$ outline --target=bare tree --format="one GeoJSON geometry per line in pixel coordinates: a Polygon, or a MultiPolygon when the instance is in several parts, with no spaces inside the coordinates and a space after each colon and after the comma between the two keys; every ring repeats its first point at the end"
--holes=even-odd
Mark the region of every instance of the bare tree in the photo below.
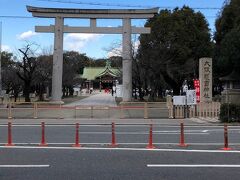
{"type": "Polygon", "coordinates": [[[33,81],[35,77],[34,75],[36,68],[37,64],[36,61],[36,57],[33,57],[34,53],[31,48],[31,44],[27,44],[25,48],[19,49],[19,50],[23,56],[22,58],[22,62],[17,62],[17,68],[18,66],[17,73],[18,77],[24,82],[23,95],[24,93],[25,100],[26,102],[30,102],[30,98],[31,86],[33,81]]]}

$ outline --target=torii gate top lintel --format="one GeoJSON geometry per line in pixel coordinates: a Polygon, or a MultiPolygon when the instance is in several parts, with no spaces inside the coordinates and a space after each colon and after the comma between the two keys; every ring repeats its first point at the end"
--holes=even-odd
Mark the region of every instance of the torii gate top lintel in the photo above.
{"type": "Polygon", "coordinates": [[[158,13],[159,8],[143,9],[81,9],[61,8],[45,8],[39,7],[27,6],[28,13],[29,12],[31,12],[33,16],[38,17],[54,17],[61,16],[67,18],[98,18],[120,19],[127,18],[127,17],[131,19],[141,19],[150,18],[154,16],[154,14],[158,13]]]}

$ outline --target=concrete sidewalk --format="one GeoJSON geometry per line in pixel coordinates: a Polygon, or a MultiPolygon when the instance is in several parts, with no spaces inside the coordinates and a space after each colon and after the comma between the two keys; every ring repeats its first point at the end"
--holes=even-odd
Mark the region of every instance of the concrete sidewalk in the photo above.
{"type": "Polygon", "coordinates": [[[81,100],[77,101],[74,102],[66,105],[64,105],[64,107],[79,106],[83,105],[98,106],[106,106],[117,107],[116,100],[115,102],[115,97],[110,94],[105,93],[101,93],[99,94],[95,94],[81,100]]]}

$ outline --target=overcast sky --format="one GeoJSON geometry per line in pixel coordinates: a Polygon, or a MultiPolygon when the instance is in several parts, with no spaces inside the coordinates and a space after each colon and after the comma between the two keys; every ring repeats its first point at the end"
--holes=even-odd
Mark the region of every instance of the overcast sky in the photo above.
{"type": "MultiPolygon", "coordinates": [[[[2,49],[16,53],[17,49],[23,47],[26,42],[34,42],[38,44],[40,49],[50,49],[53,45],[53,34],[49,33],[34,33],[34,25],[49,25],[54,23],[53,19],[27,18],[8,18],[11,16],[31,17],[31,14],[27,12],[26,5],[45,7],[74,8],[91,9],[102,8],[119,9],[129,8],[127,9],[150,8],[154,7],[167,8],[181,7],[185,5],[195,9],[195,11],[201,11],[206,17],[213,33],[214,31],[214,22],[220,10],[215,8],[222,8],[224,0],[150,0],[123,0],[119,1],[111,0],[0,0],[0,22],[2,22],[2,49]]],[[[78,51],[81,53],[85,53],[89,56],[95,58],[106,58],[109,54],[108,50],[112,47],[121,48],[117,47],[121,42],[121,35],[114,35],[82,34],[75,34],[71,33],[64,35],[64,50],[73,50],[78,51]]],[[[101,26],[117,26],[121,25],[121,20],[100,20],[96,23],[101,26]]],[[[71,20],[67,19],[64,24],[78,26],[85,26],[89,25],[89,20],[71,20]]],[[[134,20],[132,25],[143,26],[146,20],[134,20]]]]}

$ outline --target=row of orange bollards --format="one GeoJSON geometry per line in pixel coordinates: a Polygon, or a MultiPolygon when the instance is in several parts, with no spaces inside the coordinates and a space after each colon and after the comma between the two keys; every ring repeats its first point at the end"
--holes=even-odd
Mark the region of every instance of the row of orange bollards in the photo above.
{"type": "MultiPolygon", "coordinates": [[[[220,149],[225,150],[231,150],[233,149],[229,147],[228,142],[228,127],[225,123],[224,128],[224,147],[220,149]]],[[[184,131],[184,124],[182,123],[180,123],[180,139],[179,146],[182,147],[186,147],[189,145],[185,144],[184,131]]],[[[149,149],[153,149],[156,147],[153,144],[153,134],[152,130],[153,132],[152,124],[150,124],[149,137],[149,143],[147,147],[145,148],[149,149]]]]}
{"type": "MultiPolygon", "coordinates": [[[[182,123],[180,123],[180,141],[179,146],[182,147],[186,147],[187,145],[186,143],[185,145],[184,132],[184,124],[182,123]]],[[[153,129],[152,124],[150,124],[149,137],[149,142],[146,148],[148,149],[152,149],[156,148],[153,144],[153,129]]]]}
{"type": "MultiPolygon", "coordinates": [[[[153,124],[150,124],[148,144],[146,148],[148,149],[152,149],[156,148],[153,143],[153,124]]],[[[189,145],[185,144],[184,131],[184,124],[182,123],[180,123],[180,139],[179,146],[181,147],[185,147],[189,145]]],[[[227,125],[224,125],[224,148],[223,146],[222,150],[230,150],[233,149],[228,146],[228,129],[227,125]]],[[[14,146],[14,144],[12,142],[12,123],[10,122],[8,122],[8,133],[7,144],[4,145],[7,146],[14,146]]],[[[47,146],[48,144],[46,143],[45,134],[45,124],[43,121],[41,124],[41,144],[40,142],[39,146],[47,146]]],[[[79,138],[79,123],[76,123],[75,136],[75,144],[71,145],[74,147],[81,147],[80,141],[79,138]]],[[[117,147],[115,131],[115,123],[113,123],[111,124],[112,134],[112,138],[110,146],[111,148],[117,147]]]]}

